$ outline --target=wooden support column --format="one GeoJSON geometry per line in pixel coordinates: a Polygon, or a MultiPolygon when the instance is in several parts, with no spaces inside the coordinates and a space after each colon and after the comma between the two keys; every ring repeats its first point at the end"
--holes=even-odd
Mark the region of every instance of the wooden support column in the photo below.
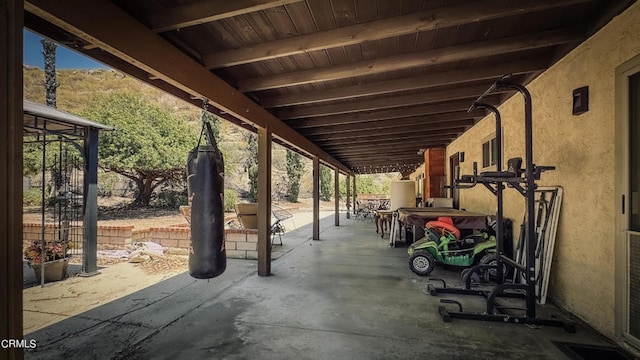
{"type": "Polygon", "coordinates": [[[349,174],[347,174],[346,177],[346,203],[347,209],[346,218],[349,219],[350,219],[350,212],[352,208],[351,206],[350,189],[350,184],[351,178],[349,174]]]}
{"type": "Polygon", "coordinates": [[[354,209],[355,207],[355,203],[357,199],[356,182],[356,176],[354,173],[353,178],[353,195],[354,209]]]}
{"type": "MultiPolygon", "coordinates": [[[[22,266],[22,201],[23,197],[22,178],[23,81],[22,76],[23,48],[23,0],[9,0],[0,2],[0,290],[1,294],[0,309],[0,339],[23,339],[22,283],[23,279],[22,266]]],[[[23,349],[12,347],[7,349],[0,347],[0,359],[23,359],[23,349]]]]}
{"type": "Polygon", "coordinates": [[[339,172],[338,167],[334,168],[334,183],[335,187],[334,191],[335,195],[334,194],[335,200],[335,226],[339,226],[340,224],[339,202],[340,198],[339,183],[339,172]]]}
{"type": "Polygon", "coordinates": [[[312,195],[313,199],[313,231],[312,240],[319,240],[319,218],[320,204],[319,199],[320,177],[320,166],[319,159],[316,155],[313,158],[313,191],[312,195]]]}
{"type": "Polygon", "coordinates": [[[272,135],[270,125],[265,128],[258,128],[258,276],[267,276],[271,274],[271,241],[270,237],[271,223],[271,178],[272,156],[271,147],[272,149],[272,135]]]}

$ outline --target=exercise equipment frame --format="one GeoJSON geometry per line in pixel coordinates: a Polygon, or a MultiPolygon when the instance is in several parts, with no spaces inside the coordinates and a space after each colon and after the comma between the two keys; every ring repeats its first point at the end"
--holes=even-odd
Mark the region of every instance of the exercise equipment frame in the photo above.
{"type": "Polygon", "coordinates": [[[559,326],[568,332],[575,332],[575,325],[558,319],[544,319],[536,316],[535,269],[536,236],[535,199],[536,180],[540,179],[542,172],[556,169],[552,166],[536,166],[533,161],[532,106],[531,95],[524,86],[507,81],[511,75],[505,75],[499,79],[470,106],[469,112],[484,108],[495,115],[496,130],[497,162],[496,171],[477,173],[477,163],[473,163],[473,175],[460,176],[456,174],[455,186],[462,189],[474,187],[478,184],[483,184],[497,197],[497,225],[496,229],[497,253],[495,264],[482,264],[472,267],[463,278],[464,288],[447,288],[445,281],[441,279],[430,279],[441,281],[444,287],[436,287],[432,284],[428,284],[427,291],[434,296],[440,293],[481,296],[486,297],[488,310],[484,313],[464,312],[460,303],[454,300],[442,299],[441,303],[458,305],[458,311],[451,311],[444,306],[439,306],[439,312],[444,322],[449,322],[453,318],[499,322],[559,326]],[[517,91],[524,97],[525,133],[525,149],[526,165],[523,178],[520,163],[516,158],[509,160],[509,169],[502,172],[502,151],[501,118],[498,109],[491,105],[481,102],[484,97],[497,89],[509,89],[517,91]],[[526,200],[525,222],[524,226],[525,254],[526,261],[524,266],[504,254],[503,207],[503,192],[505,185],[516,189],[526,200]],[[477,272],[490,270],[495,268],[496,284],[491,290],[471,289],[472,275],[477,272]],[[506,283],[502,269],[505,264],[526,276],[526,283],[506,283]],[[495,301],[499,297],[524,299],[525,308],[511,308],[499,306],[495,301]],[[524,310],[524,315],[520,316],[495,313],[501,310],[524,310]]]}

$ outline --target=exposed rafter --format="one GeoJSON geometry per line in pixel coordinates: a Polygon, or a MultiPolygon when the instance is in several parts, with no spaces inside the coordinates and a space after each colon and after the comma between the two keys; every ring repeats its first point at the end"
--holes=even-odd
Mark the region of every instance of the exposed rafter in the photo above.
{"type": "MultiPolygon", "coordinates": [[[[471,104],[474,99],[485,91],[488,85],[478,85],[474,86],[440,90],[436,89],[421,93],[407,95],[386,97],[381,99],[356,101],[345,104],[340,104],[322,105],[311,107],[299,108],[288,110],[288,109],[276,112],[276,116],[281,119],[297,119],[316,116],[323,116],[376,110],[381,109],[399,108],[404,106],[425,104],[448,100],[450,101],[462,99],[466,99],[467,103],[471,104]]],[[[499,94],[502,90],[495,92],[499,94]]]]}
{"type": "Polygon", "coordinates": [[[334,89],[290,94],[271,97],[261,97],[260,102],[263,107],[269,108],[298,105],[335,100],[405,91],[466,83],[471,81],[486,80],[494,80],[505,74],[511,74],[515,75],[538,71],[547,67],[548,63],[545,59],[530,59],[522,61],[515,61],[487,67],[466,69],[433,73],[421,76],[374,82],[360,85],[342,87],[334,89]]]}
{"type": "Polygon", "coordinates": [[[382,120],[356,124],[346,125],[337,125],[325,127],[301,129],[299,132],[304,135],[310,137],[325,134],[340,134],[346,136],[350,135],[355,136],[360,135],[364,131],[368,133],[374,133],[379,130],[387,134],[393,134],[397,131],[403,131],[412,127],[415,129],[439,129],[452,127],[471,126],[474,122],[473,116],[477,116],[481,114],[470,114],[465,111],[460,111],[443,114],[439,114],[395,120],[382,120]],[[368,130],[362,130],[364,128],[368,130]]]}
{"type": "MultiPolygon", "coordinates": [[[[386,120],[397,120],[404,121],[404,118],[412,118],[422,116],[467,110],[472,102],[467,99],[455,100],[449,102],[393,109],[368,111],[342,115],[335,115],[307,118],[288,120],[287,124],[297,130],[305,128],[312,128],[342,125],[354,125],[358,127],[360,123],[368,123],[373,121],[386,120]]],[[[494,105],[499,105],[499,97],[489,96],[482,101],[494,105]]],[[[472,115],[477,115],[482,114],[480,111],[472,115]]]]}
{"type": "Polygon", "coordinates": [[[414,131],[418,133],[425,133],[430,137],[436,137],[442,135],[446,135],[457,134],[465,131],[470,125],[469,126],[447,127],[443,126],[423,127],[417,130],[414,126],[408,127],[399,127],[393,130],[385,131],[382,135],[379,130],[363,130],[358,133],[352,133],[342,134],[340,133],[309,136],[314,142],[324,142],[322,141],[335,142],[341,141],[356,143],[360,140],[370,142],[374,139],[379,139],[381,140],[394,138],[396,134],[400,135],[394,139],[402,141],[406,134],[414,131]]]}
{"type": "Polygon", "coordinates": [[[504,38],[502,39],[482,41],[413,53],[361,61],[325,68],[295,72],[257,78],[240,80],[237,85],[238,89],[243,92],[249,92],[339,79],[405,69],[421,66],[431,66],[446,63],[510,53],[515,52],[548,47],[580,40],[583,32],[574,29],[570,30],[555,30],[504,38]]]}
{"type": "Polygon", "coordinates": [[[225,0],[201,0],[150,12],[146,16],[146,23],[153,32],[161,32],[173,30],[201,24],[235,16],[301,1],[304,0],[235,0],[231,1],[225,0]]]}
{"type": "MultiPolygon", "coordinates": [[[[367,41],[393,37],[412,33],[456,26],[469,23],[516,15],[584,2],[587,0],[522,0],[508,4],[501,0],[488,0],[438,8],[420,12],[344,27],[262,43],[247,47],[223,51],[203,56],[204,65],[209,68],[215,68],[232,66],[330,48],[358,44],[367,41]]],[[[167,8],[165,18],[171,14],[167,8]]],[[[239,1],[232,1],[228,3],[234,3],[239,1]]]]}

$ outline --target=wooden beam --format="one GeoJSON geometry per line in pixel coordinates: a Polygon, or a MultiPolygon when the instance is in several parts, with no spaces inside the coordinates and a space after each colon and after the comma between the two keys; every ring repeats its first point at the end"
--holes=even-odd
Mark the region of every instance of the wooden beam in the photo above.
{"type": "MultiPolygon", "coordinates": [[[[411,151],[416,154],[421,148],[425,148],[428,142],[424,142],[420,143],[413,143],[405,145],[404,143],[391,146],[387,145],[382,145],[378,146],[372,145],[364,147],[342,147],[331,152],[333,156],[337,158],[345,156],[362,154],[366,154],[377,153],[383,151],[395,151],[404,152],[411,151]],[[392,149],[390,150],[383,150],[385,149],[392,149]]],[[[440,143],[443,141],[439,141],[440,143]]]]}
{"type": "Polygon", "coordinates": [[[357,44],[369,41],[444,28],[457,26],[469,23],[475,23],[488,20],[585,2],[587,0],[567,0],[563,1],[545,0],[523,0],[513,3],[506,3],[500,0],[488,0],[453,6],[447,6],[390,18],[302,35],[205,55],[204,60],[205,66],[209,68],[217,68],[237,65],[326,49],[357,44]]]}
{"type": "Polygon", "coordinates": [[[269,126],[258,129],[258,276],[267,276],[271,274],[271,218],[272,214],[271,209],[271,189],[272,145],[271,132],[269,126]]]}
{"type": "MultiPolygon", "coordinates": [[[[325,116],[345,114],[383,109],[397,108],[405,106],[427,104],[434,102],[451,101],[464,99],[470,107],[472,102],[488,88],[489,84],[486,85],[476,85],[468,87],[453,88],[441,90],[442,89],[435,89],[420,93],[397,96],[391,96],[378,99],[371,99],[356,101],[349,103],[325,105],[308,106],[303,108],[296,108],[278,111],[276,114],[280,119],[298,119],[316,116],[325,116]]],[[[505,90],[497,90],[496,93],[500,93],[505,90]]],[[[444,108],[445,104],[440,107],[444,108]]]]}
{"type": "Polygon", "coordinates": [[[562,29],[535,33],[499,39],[475,42],[419,52],[365,60],[323,68],[300,71],[255,78],[244,79],[237,82],[237,87],[242,92],[249,92],[341,79],[374,74],[423,66],[430,66],[478,58],[523,51],[540,48],[545,48],[582,39],[580,31],[562,29]]]}
{"type": "Polygon", "coordinates": [[[394,128],[385,129],[383,132],[377,129],[363,130],[356,132],[338,133],[324,134],[308,136],[308,138],[314,141],[346,139],[351,139],[351,140],[374,137],[382,135],[391,138],[391,137],[400,138],[418,131],[425,132],[427,131],[433,134],[437,134],[443,131],[452,131],[460,129],[467,129],[473,125],[473,119],[470,118],[466,121],[462,120],[454,122],[450,124],[444,123],[440,123],[430,126],[426,125],[417,127],[418,126],[398,126],[394,128]]]}
{"type": "Polygon", "coordinates": [[[89,2],[81,0],[56,1],[48,0],[29,0],[24,2],[25,10],[53,24],[90,43],[96,44],[102,49],[130,64],[195,97],[209,99],[212,106],[232,115],[236,118],[254,126],[263,128],[270,124],[273,135],[311,155],[319,156],[323,161],[339,167],[346,172],[348,168],[334,159],[301,135],[276,118],[271,114],[162,38],[148,29],[110,1],[104,0],[97,0],[89,2]]]}
{"type": "Polygon", "coordinates": [[[353,164],[354,171],[361,171],[362,167],[382,167],[380,166],[389,167],[396,167],[396,168],[404,166],[417,166],[421,165],[424,161],[423,157],[422,159],[416,159],[409,161],[404,162],[400,161],[386,160],[381,161],[376,159],[372,160],[363,160],[353,164]]]}
{"type": "MultiPolygon", "coordinates": [[[[421,139],[417,138],[409,138],[411,139],[404,138],[400,140],[396,138],[387,139],[381,140],[369,140],[367,139],[356,142],[352,145],[350,145],[354,147],[359,146],[367,147],[372,146],[376,146],[380,147],[385,146],[392,146],[398,143],[398,141],[421,141],[422,143],[421,148],[425,148],[434,145],[439,144],[448,143],[458,137],[461,132],[457,134],[453,132],[449,134],[436,135],[430,138],[425,137],[421,139]]],[[[342,147],[350,147],[349,143],[343,142],[339,143],[332,143],[328,146],[335,147],[337,146],[342,147]]]]}
{"type": "Polygon", "coordinates": [[[312,194],[313,202],[313,219],[312,240],[319,240],[319,220],[320,202],[319,198],[320,194],[320,163],[318,157],[313,157],[312,161],[313,181],[313,190],[312,194]]]}
{"type": "Polygon", "coordinates": [[[383,161],[361,162],[351,166],[357,174],[375,173],[384,172],[396,172],[400,171],[404,168],[410,168],[417,169],[422,163],[418,160],[419,161],[407,162],[403,163],[396,161],[383,161]]]}
{"type": "MultiPolygon", "coordinates": [[[[10,339],[23,340],[23,228],[22,224],[23,216],[22,154],[23,104],[23,57],[23,0],[6,0],[0,6],[0,67],[0,169],[0,291],[3,295],[0,307],[0,338],[3,342],[10,339]]],[[[2,359],[22,359],[25,353],[21,347],[12,347],[6,348],[4,343],[0,352],[2,359]]]]}
{"type": "Polygon", "coordinates": [[[282,95],[261,98],[260,102],[263,107],[270,108],[305,104],[381,94],[450,85],[462,84],[474,81],[488,80],[488,83],[496,80],[501,76],[505,74],[517,75],[547,69],[548,63],[545,59],[528,59],[530,60],[509,62],[481,68],[472,68],[442,72],[437,72],[416,77],[381,81],[332,89],[282,95]]]}
{"type": "Polygon", "coordinates": [[[426,130],[435,128],[469,126],[473,125],[475,119],[479,119],[483,117],[481,115],[474,119],[473,116],[482,114],[471,114],[464,111],[400,119],[381,120],[362,123],[343,125],[338,125],[322,127],[302,129],[300,131],[303,135],[310,137],[323,134],[342,134],[347,135],[355,133],[361,133],[364,131],[373,132],[382,130],[387,134],[397,133],[393,130],[400,128],[405,129],[413,128],[426,130]]]}
{"type": "Polygon", "coordinates": [[[381,147],[378,152],[359,153],[340,155],[340,158],[347,158],[351,161],[355,160],[374,159],[379,159],[394,158],[398,157],[410,159],[417,159],[419,160],[425,156],[419,154],[415,151],[403,150],[397,150],[392,147],[381,147]]]}
{"type": "Polygon", "coordinates": [[[345,153],[370,152],[379,151],[380,148],[389,146],[393,146],[394,148],[403,149],[412,148],[416,150],[416,152],[420,149],[425,148],[430,145],[440,144],[449,140],[450,138],[446,139],[438,138],[440,139],[427,140],[427,141],[420,139],[421,140],[403,141],[400,145],[395,139],[382,142],[375,142],[367,144],[362,144],[350,146],[344,145],[325,147],[334,157],[345,153]]]}
{"type": "Polygon", "coordinates": [[[153,32],[163,32],[192,26],[253,12],[297,2],[303,0],[235,0],[231,1],[225,0],[201,0],[189,3],[166,8],[146,13],[146,24],[153,32]]]}
{"type": "MultiPolygon", "coordinates": [[[[374,121],[410,118],[426,115],[430,115],[460,111],[467,111],[473,101],[469,99],[463,99],[435,104],[428,104],[421,106],[416,106],[405,108],[397,108],[386,110],[374,110],[341,115],[335,115],[307,118],[289,120],[285,122],[297,131],[304,128],[313,128],[340,125],[363,123],[368,123],[374,121]]],[[[487,96],[482,101],[494,105],[498,105],[500,98],[497,96],[487,96]]]]}
{"type": "MultiPolygon", "coordinates": [[[[345,146],[363,144],[369,144],[387,141],[397,141],[399,137],[392,137],[386,134],[379,134],[381,135],[370,136],[363,138],[335,138],[331,136],[324,136],[321,138],[314,140],[321,146],[334,146],[341,145],[345,146]]],[[[462,127],[460,128],[456,128],[435,132],[430,130],[424,131],[418,130],[406,135],[402,135],[402,141],[409,141],[419,139],[424,139],[425,141],[442,138],[456,137],[461,133],[467,130],[467,127],[462,127]]]]}

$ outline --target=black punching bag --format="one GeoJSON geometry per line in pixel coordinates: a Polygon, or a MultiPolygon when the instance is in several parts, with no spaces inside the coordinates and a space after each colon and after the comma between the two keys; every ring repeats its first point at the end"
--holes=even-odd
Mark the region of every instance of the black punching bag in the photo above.
{"type": "Polygon", "coordinates": [[[224,232],[224,210],[223,206],[224,186],[224,164],[222,155],[215,145],[200,145],[189,153],[187,166],[188,178],[188,194],[191,204],[191,248],[189,254],[189,272],[192,277],[200,279],[209,279],[220,275],[226,270],[226,258],[224,232]]]}

